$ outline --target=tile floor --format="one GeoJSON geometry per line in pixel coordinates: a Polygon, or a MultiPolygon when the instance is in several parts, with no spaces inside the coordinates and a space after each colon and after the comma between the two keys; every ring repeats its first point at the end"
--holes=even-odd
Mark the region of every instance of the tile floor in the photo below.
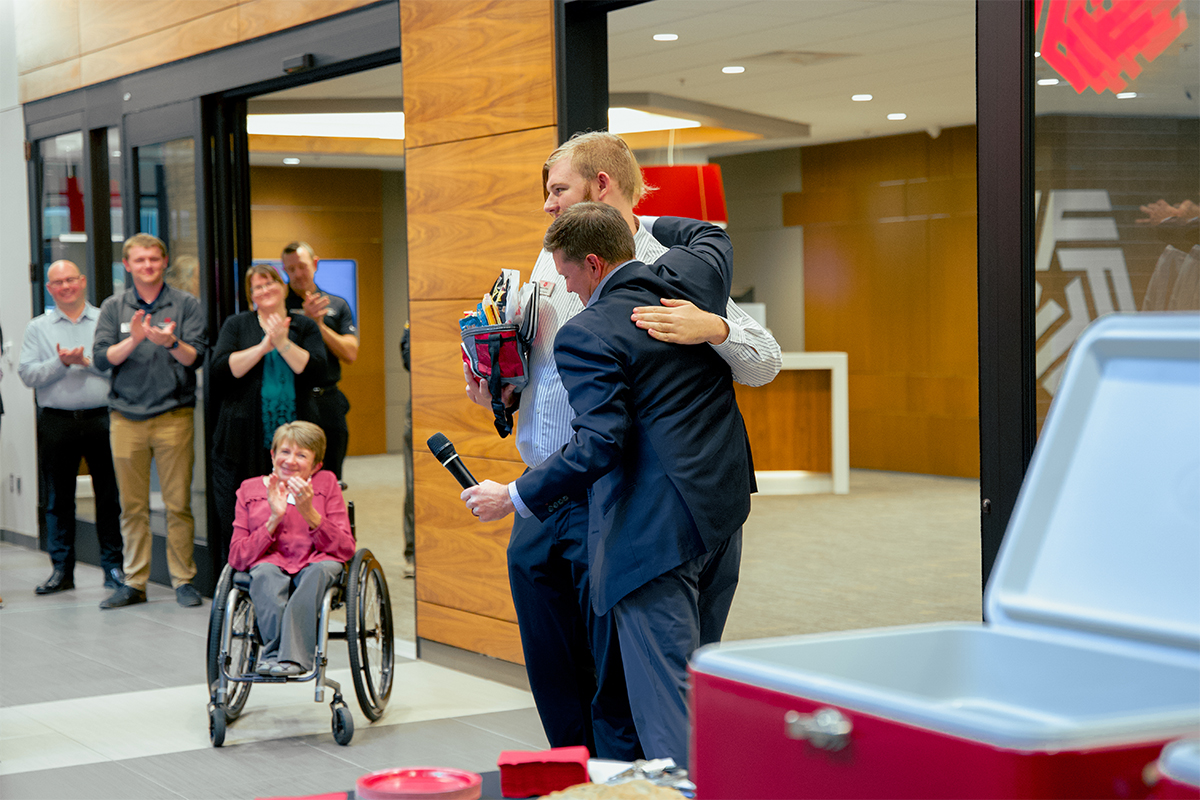
{"type": "Polygon", "coordinates": [[[354,700],[345,647],[331,641],[330,675],[342,683],[357,727],[351,745],[342,748],[332,740],[328,703],[314,703],[312,684],[262,685],[254,687],[242,717],[229,727],[224,748],[211,748],[206,729],[205,645],[209,600],[200,608],[179,608],[170,589],[151,584],[148,604],[101,612],[97,605],[107,594],[98,567],[78,565],[75,590],[39,598],[32,590],[50,574],[46,554],[0,542],[0,759],[0,796],[6,800],[45,798],[246,798],[345,791],[365,772],[401,766],[450,766],[481,772],[494,770],[498,752],[507,749],[540,749],[548,746],[528,692],[415,660],[412,642],[398,641],[395,686],[387,711],[379,721],[369,725],[354,700]]]}

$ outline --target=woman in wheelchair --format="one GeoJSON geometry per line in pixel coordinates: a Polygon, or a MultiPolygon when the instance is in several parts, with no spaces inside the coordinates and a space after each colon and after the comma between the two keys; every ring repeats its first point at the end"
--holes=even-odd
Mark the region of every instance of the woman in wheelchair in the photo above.
{"type": "Polygon", "coordinates": [[[320,469],[326,446],[325,433],[313,423],[299,421],[282,424],[275,432],[271,449],[272,473],[248,479],[237,489],[235,518],[228,561],[235,570],[251,573],[250,594],[264,646],[256,671],[262,675],[298,676],[314,668],[318,612],[327,589],[341,580],[343,563],[355,557],[355,546],[345,502],[334,474],[320,469]]]}

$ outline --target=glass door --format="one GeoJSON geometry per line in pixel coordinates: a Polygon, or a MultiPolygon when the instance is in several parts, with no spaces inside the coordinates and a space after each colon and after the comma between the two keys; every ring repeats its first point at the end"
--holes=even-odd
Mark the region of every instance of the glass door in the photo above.
{"type": "MultiPolygon", "coordinates": [[[[126,188],[123,221],[125,239],[137,232],[152,234],[163,241],[167,250],[166,284],[193,295],[199,300],[206,319],[211,320],[208,304],[214,277],[205,267],[208,249],[204,215],[199,100],[194,100],[127,115],[123,119],[126,188]]],[[[197,399],[194,417],[194,460],[191,501],[195,535],[195,560],[198,571],[195,582],[200,591],[209,591],[214,581],[213,564],[207,551],[208,527],[206,408],[205,368],[197,370],[197,399]]],[[[151,474],[151,528],[156,536],[165,536],[165,509],[159,488],[157,472],[151,474]]],[[[166,580],[166,566],[156,562],[152,567],[152,580],[166,580]]],[[[209,323],[207,337],[210,348],[216,332],[209,323]]],[[[132,281],[125,272],[125,288],[132,287],[132,281]]]]}

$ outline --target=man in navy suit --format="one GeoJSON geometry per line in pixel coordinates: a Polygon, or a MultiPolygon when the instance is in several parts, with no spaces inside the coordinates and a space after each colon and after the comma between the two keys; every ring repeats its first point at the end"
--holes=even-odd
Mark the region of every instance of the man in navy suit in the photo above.
{"type": "Polygon", "coordinates": [[[686,664],[696,647],[719,640],[736,586],[741,546],[741,526],[748,514],[754,485],[748,438],[734,396],[730,368],[711,348],[687,347],[654,340],[630,322],[633,308],[655,304],[663,297],[682,297],[711,312],[719,314],[729,293],[732,261],[728,236],[714,225],[674,217],[653,221],[653,236],[672,248],[651,266],[633,260],[633,239],[627,223],[616,209],[598,203],[579,203],[562,213],[547,232],[545,243],[567,285],[587,306],[563,326],[555,340],[555,359],[576,416],[573,437],[563,449],[508,486],[488,481],[462,492],[468,508],[486,522],[514,512],[544,519],[571,496],[589,491],[588,563],[594,612],[614,615],[637,733],[647,758],[670,757],[683,766],[687,763],[686,664]]]}

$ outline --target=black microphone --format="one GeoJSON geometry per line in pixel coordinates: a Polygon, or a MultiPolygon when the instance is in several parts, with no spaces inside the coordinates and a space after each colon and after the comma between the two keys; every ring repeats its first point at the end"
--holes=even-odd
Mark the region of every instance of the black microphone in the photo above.
{"type": "Polygon", "coordinates": [[[456,479],[464,489],[478,484],[478,482],[466,467],[456,452],[454,447],[445,435],[439,432],[427,439],[427,444],[431,452],[456,479]]]}

